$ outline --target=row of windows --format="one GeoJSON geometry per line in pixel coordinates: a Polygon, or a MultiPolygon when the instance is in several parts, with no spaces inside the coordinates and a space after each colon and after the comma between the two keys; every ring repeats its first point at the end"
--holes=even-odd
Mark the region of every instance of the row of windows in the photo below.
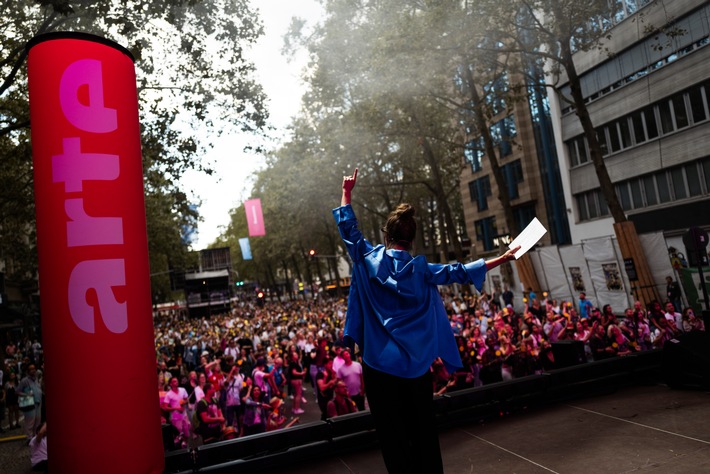
{"type": "MultiPolygon", "coordinates": [[[[517,129],[514,117],[509,115],[490,126],[490,134],[495,146],[498,146],[499,157],[502,158],[511,154],[513,150],[512,143],[517,134],[517,129]]],[[[474,173],[482,170],[482,160],[485,155],[485,146],[483,136],[468,142],[464,150],[464,156],[467,162],[469,162],[474,173]]]]}
{"type": "MultiPolygon", "coordinates": [[[[617,24],[635,13],[641,8],[649,4],[652,0],[607,0],[608,7],[607,14],[599,16],[590,20],[591,29],[602,32],[607,31],[617,24]]],[[[573,50],[576,50],[574,37],[572,41],[573,50]]]]}
{"type": "MultiPolygon", "coordinates": [[[[671,134],[690,126],[706,121],[710,116],[710,82],[706,82],[639,110],[597,129],[597,136],[604,156],[638,145],[665,135],[671,134]]],[[[588,146],[584,136],[579,136],[567,142],[571,167],[577,166],[591,161],[588,146]]]]}
{"type": "MultiPolygon", "coordinates": [[[[490,178],[487,174],[475,180],[469,182],[469,190],[471,202],[476,202],[478,207],[478,211],[482,211],[488,209],[488,205],[487,198],[492,195],[491,189],[490,178]]],[[[504,177],[505,182],[507,186],[510,199],[515,199],[519,197],[519,191],[518,184],[524,181],[521,160],[516,160],[501,167],[501,171],[504,177]]]]}
{"type": "MultiPolygon", "coordinates": [[[[700,160],[621,182],[615,185],[617,195],[621,205],[625,211],[644,208],[697,196],[710,195],[710,156],[700,160]]],[[[599,189],[575,195],[580,222],[610,215],[607,204],[599,189]]]]}

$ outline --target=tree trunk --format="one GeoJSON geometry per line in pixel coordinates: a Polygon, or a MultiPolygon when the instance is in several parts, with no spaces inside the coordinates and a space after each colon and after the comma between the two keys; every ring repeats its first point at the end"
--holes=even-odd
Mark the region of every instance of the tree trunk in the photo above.
{"type": "Polygon", "coordinates": [[[483,137],[486,155],[488,156],[491,169],[498,191],[498,198],[503,209],[506,225],[511,236],[517,235],[520,231],[515,220],[513,212],[506,182],[498,162],[495,146],[492,139],[489,128],[489,123],[482,108],[482,103],[471,72],[470,68],[466,68],[467,80],[469,87],[470,98],[473,105],[477,131],[483,137]]]}
{"type": "Polygon", "coordinates": [[[635,298],[639,301],[646,307],[654,300],[660,301],[659,294],[651,273],[646,256],[642,248],[633,222],[627,221],[620,223],[615,223],[614,228],[615,232],[622,256],[625,261],[632,260],[636,270],[638,281],[631,282],[632,288],[635,298]]]}
{"type": "Polygon", "coordinates": [[[615,223],[626,222],[627,218],[619,201],[606,167],[597,135],[583,97],[580,80],[577,74],[569,45],[562,42],[562,55],[563,66],[568,75],[569,83],[575,109],[575,113],[579,119],[589,146],[590,156],[598,178],[601,190],[615,223]]]}
{"type": "MultiPolygon", "coordinates": [[[[442,233],[442,245],[446,242],[447,238],[443,238],[444,235],[448,236],[448,241],[453,245],[456,259],[460,261],[463,260],[463,252],[460,240],[456,234],[456,228],[453,220],[451,208],[448,204],[447,197],[442,182],[442,178],[436,156],[428,140],[420,133],[420,144],[423,150],[425,158],[431,169],[433,181],[433,185],[437,206],[444,220],[441,227],[446,233],[442,233]]],[[[422,131],[422,126],[416,114],[410,112],[410,114],[418,132],[422,131]]],[[[444,247],[445,258],[448,258],[448,246],[444,247]]]]}
{"type": "Polygon", "coordinates": [[[581,85],[572,57],[571,49],[569,43],[561,42],[562,49],[561,53],[562,65],[567,73],[576,114],[579,119],[589,146],[590,155],[600,184],[600,188],[614,221],[614,230],[624,260],[633,259],[637,272],[639,286],[636,287],[635,296],[644,305],[659,299],[647,259],[640,246],[640,242],[633,222],[628,220],[619,201],[606,167],[597,135],[583,97],[581,85]]]}
{"type": "MultiPolygon", "coordinates": [[[[489,129],[489,124],[485,116],[479,94],[474,83],[470,68],[466,68],[470,97],[474,107],[474,111],[478,133],[483,137],[486,154],[489,158],[491,169],[498,191],[498,197],[504,212],[505,220],[509,235],[513,238],[520,233],[513,211],[506,181],[498,162],[496,151],[489,129]]],[[[531,288],[537,292],[542,291],[531,260],[528,253],[515,261],[518,272],[518,276],[523,285],[524,289],[531,288]]]]}

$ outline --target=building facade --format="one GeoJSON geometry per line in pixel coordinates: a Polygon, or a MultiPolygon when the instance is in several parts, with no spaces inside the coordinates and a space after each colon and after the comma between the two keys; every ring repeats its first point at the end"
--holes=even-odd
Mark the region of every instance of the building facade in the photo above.
{"type": "MultiPolygon", "coordinates": [[[[514,105],[508,106],[504,97],[484,94],[485,100],[498,102],[487,106],[497,112],[491,121],[489,129],[496,148],[496,160],[501,169],[518,230],[522,230],[536,216],[549,231],[542,239],[543,244],[565,244],[571,241],[563,192],[561,174],[554,138],[548,98],[541,71],[531,70],[530,77],[537,77],[536,81],[527,80],[524,99],[509,100],[514,105]]],[[[492,173],[490,157],[486,154],[482,137],[471,131],[468,136],[460,182],[466,230],[474,245],[476,256],[483,256],[496,253],[514,237],[508,227],[502,206],[498,198],[500,191],[492,173]]],[[[502,75],[494,86],[504,89],[508,88],[507,75],[502,75]]]]}
{"type": "MultiPolygon", "coordinates": [[[[680,0],[668,1],[629,0],[615,3],[617,8],[603,51],[597,50],[576,53],[574,57],[584,96],[600,140],[607,169],[627,218],[634,222],[639,233],[661,231],[669,238],[678,237],[692,226],[710,226],[710,58],[710,3],[700,0],[680,0]],[[662,30],[650,27],[665,25],[662,30]]],[[[600,191],[598,180],[579,121],[573,110],[557,97],[550,97],[565,200],[569,211],[572,242],[577,243],[586,239],[613,234],[613,221],[600,191]]],[[[568,94],[569,87],[563,77],[557,94],[568,94]]]]}

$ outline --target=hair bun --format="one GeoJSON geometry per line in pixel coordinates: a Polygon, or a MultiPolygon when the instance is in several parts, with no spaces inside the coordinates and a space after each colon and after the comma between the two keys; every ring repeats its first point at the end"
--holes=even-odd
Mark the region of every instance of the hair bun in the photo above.
{"type": "Polygon", "coordinates": [[[398,214],[400,218],[413,218],[415,214],[415,210],[410,204],[406,203],[402,203],[398,205],[395,211],[398,214]]]}

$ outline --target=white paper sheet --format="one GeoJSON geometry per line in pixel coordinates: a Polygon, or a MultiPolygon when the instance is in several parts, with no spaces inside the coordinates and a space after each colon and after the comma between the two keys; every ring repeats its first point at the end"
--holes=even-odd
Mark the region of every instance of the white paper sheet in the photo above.
{"type": "Polygon", "coordinates": [[[516,259],[518,259],[537,243],[547,231],[537,218],[533,218],[529,225],[508,245],[509,250],[519,245],[521,247],[515,254],[516,259]]]}

